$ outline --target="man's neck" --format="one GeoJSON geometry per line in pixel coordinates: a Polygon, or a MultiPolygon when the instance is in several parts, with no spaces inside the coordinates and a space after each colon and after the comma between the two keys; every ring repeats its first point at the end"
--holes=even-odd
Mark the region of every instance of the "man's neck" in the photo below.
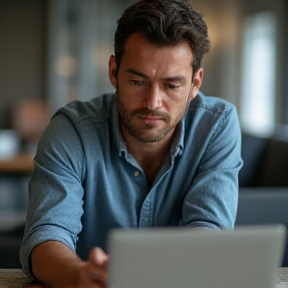
{"type": "Polygon", "coordinates": [[[166,156],[170,148],[171,140],[173,136],[174,130],[169,131],[169,132],[162,140],[155,142],[143,142],[137,139],[133,136],[126,130],[122,126],[122,133],[126,143],[127,148],[129,152],[137,161],[143,170],[146,176],[147,182],[149,188],[151,187],[156,176],[163,164],[166,156]]]}

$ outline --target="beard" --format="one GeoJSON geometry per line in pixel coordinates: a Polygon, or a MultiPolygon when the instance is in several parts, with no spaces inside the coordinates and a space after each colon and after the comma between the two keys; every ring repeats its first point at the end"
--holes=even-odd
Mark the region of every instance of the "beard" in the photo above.
{"type": "Polygon", "coordinates": [[[149,110],[148,108],[138,109],[130,111],[125,107],[117,90],[116,92],[118,109],[122,126],[134,137],[140,141],[145,143],[149,143],[161,141],[172,129],[174,129],[184,116],[186,112],[189,105],[188,100],[188,96],[186,103],[183,107],[179,107],[178,113],[173,117],[168,113],[162,112],[155,110],[149,110]],[[134,120],[138,117],[148,116],[156,117],[166,124],[163,128],[158,128],[156,124],[152,124],[140,123],[134,120]]]}

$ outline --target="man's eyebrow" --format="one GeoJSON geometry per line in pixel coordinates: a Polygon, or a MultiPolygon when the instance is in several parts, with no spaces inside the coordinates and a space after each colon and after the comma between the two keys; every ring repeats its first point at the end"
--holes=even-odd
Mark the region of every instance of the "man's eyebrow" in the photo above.
{"type": "MultiPolygon", "coordinates": [[[[173,82],[177,81],[184,82],[186,81],[186,77],[182,75],[176,75],[174,76],[161,78],[162,81],[173,82]]],[[[138,71],[131,68],[124,70],[128,73],[130,73],[141,77],[148,80],[150,77],[143,73],[138,71]]]]}
{"type": "Polygon", "coordinates": [[[150,77],[145,74],[131,68],[124,70],[128,73],[130,73],[141,77],[148,80],[149,78],[150,77]]]}
{"type": "Polygon", "coordinates": [[[186,77],[182,75],[174,75],[176,76],[166,77],[161,79],[162,81],[173,82],[186,82],[186,77]]]}

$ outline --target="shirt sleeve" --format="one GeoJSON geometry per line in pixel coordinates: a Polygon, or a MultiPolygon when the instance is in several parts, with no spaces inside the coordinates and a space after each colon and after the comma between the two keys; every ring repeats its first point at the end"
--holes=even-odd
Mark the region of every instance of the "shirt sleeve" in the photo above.
{"type": "Polygon", "coordinates": [[[34,172],[29,184],[29,203],[26,221],[25,233],[20,251],[20,260],[24,271],[31,280],[35,280],[30,267],[30,255],[34,247],[43,242],[50,240],[59,241],[66,245],[73,251],[75,251],[77,236],[82,229],[81,222],[81,217],[83,213],[83,193],[82,178],[84,173],[85,167],[82,144],[76,128],[70,119],[62,114],[56,114],[45,131],[39,143],[34,161],[34,172]]]}
{"type": "Polygon", "coordinates": [[[236,216],[238,201],[238,174],[243,162],[241,158],[241,132],[236,109],[232,104],[230,109],[225,112],[219,119],[214,128],[197,169],[196,175],[189,190],[184,199],[182,210],[182,219],[180,225],[190,227],[201,227],[214,230],[229,229],[233,229],[236,216]]]}

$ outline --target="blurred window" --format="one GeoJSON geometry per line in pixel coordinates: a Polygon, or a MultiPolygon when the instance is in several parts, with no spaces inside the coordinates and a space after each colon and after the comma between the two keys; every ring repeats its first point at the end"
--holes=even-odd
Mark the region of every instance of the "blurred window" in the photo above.
{"type": "Polygon", "coordinates": [[[49,43],[48,52],[49,57],[48,64],[48,96],[54,111],[58,108],[74,100],[81,100],[85,101],[97,96],[102,93],[112,92],[115,90],[110,83],[108,75],[108,64],[110,55],[114,53],[114,33],[117,26],[117,20],[127,6],[136,0],[120,0],[122,1],[110,0],[101,1],[95,0],[64,0],[60,1],[52,0],[48,4],[49,9],[48,28],[49,32],[48,43],[49,43]]]}
{"type": "Polygon", "coordinates": [[[265,135],[269,135],[273,131],[275,123],[275,95],[276,65],[276,28],[277,23],[275,13],[268,11],[264,11],[250,15],[244,19],[243,28],[242,66],[241,99],[240,118],[243,131],[254,134],[265,135]]]}

